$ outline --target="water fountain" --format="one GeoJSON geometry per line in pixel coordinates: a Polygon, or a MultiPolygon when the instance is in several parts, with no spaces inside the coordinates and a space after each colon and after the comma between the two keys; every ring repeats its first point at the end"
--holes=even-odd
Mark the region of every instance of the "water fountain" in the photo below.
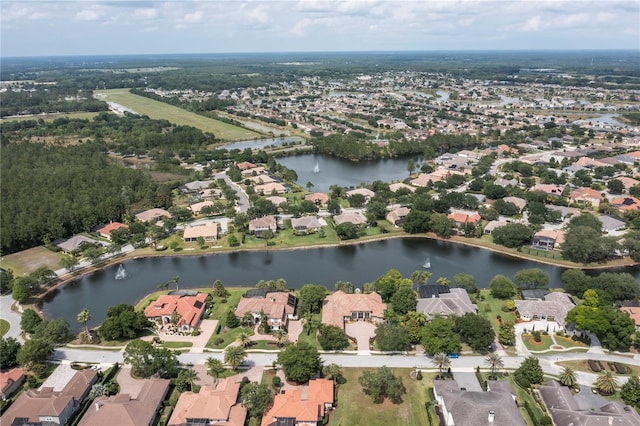
{"type": "Polygon", "coordinates": [[[126,278],[127,278],[127,273],[123,265],[121,264],[120,264],[116,273],[115,278],[117,280],[122,280],[126,278]]]}
{"type": "Polygon", "coordinates": [[[319,162],[316,162],[316,164],[313,170],[313,173],[317,173],[316,174],[320,172],[319,166],[319,162]]]}
{"type": "Polygon", "coordinates": [[[431,257],[427,256],[423,264],[422,265],[423,268],[427,269],[431,268],[431,265],[430,258],[431,257]]]}

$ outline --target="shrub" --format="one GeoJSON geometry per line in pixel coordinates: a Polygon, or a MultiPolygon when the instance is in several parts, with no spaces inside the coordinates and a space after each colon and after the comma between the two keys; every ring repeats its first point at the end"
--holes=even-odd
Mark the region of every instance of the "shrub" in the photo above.
{"type": "Polygon", "coordinates": [[[616,362],[614,362],[613,365],[615,369],[617,374],[627,374],[630,372],[628,367],[626,365],[616,362]]]}
{"type": "Polygon", "coordinates": [[[601,369],[597,362],[591,359],[590,358],[587,362],[590,368],[593,372],[597,373],[601,371],[601,369]]]}
{"type": "Polygon", "coordinates": [[[535,330],[537,331],[532,331],[531,335],[534,339],[537,342],[541,342],[541,335],[540,331],[535,330]]]}
{"type": "Polygon", "coordinates": [[[281,380],[279,376],[274,376],[272,379],[272,384],[274,387],[278,387],[278,388],[282,385],[281,380]]]}
{"type": "Polygon", "coordinates": [[[421,370],[418,370],[416,375],[416,379],[419,380],[419,381],[423,379],[423,374],[422,376],[421,370]]]}

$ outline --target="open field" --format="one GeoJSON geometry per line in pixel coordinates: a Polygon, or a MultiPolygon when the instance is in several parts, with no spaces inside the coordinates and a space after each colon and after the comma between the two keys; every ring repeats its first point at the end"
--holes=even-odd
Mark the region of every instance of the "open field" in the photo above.
{"type": "Polygon", "coordinates": [[[100,113],[94,112],[72,112],[70,113],[59,113],[43,114],[33,115],[17,116],[5,117],[0,119],[0,123],[13,121],[17,121],[38,120],[42,119],[45,121],[52,121],[58,118],[83,119],[91,119],[100,113]]]}
{"type": "Polygon", "coordinates": [[[364,370],[360,368],[347,368],[343,370],[346,383],[340,385],[338,391],[337,408],[330,415],[329,425],[360,425],[379,426],[429,425],[425,403],[429,402],[428,388],[432,386],[431,376],[425,374],[423,380],[418,381],[409,377],[410,369],[392,369],[395,375],[401,377],[407,392],[403,397],[403,402],[399,404],[393,404],[387,398],[382,404],[375,404],[369,396],[364,394],[358,380],[364,370]]]}
{"type": "Polygon", "coordinates": [[[252,139],[261,135],[257,132],[228,124],[220,121],[202,116],[168,104],[132,94],[128,92],[128,89],[112,89],[106,90],[95,91],[94,94],[97,98],[117,103],[130,109],[139,114],[143,114],[155,119],[164,119],[176,124],[190,126],[198,128],[204,132],[213,133],[218,139],[227,140],[231,140],[252,139]]]}
{"type": "Polygon", "coordinates": [[[38,268],[44,266],[49,268],[55,270],[60,268],[59,264],[61,257],[60,253],[54,252],[47,249],[43,246],[39,246],[19,252],[4,256],[0,260],[0,266],[5,269],[9,269],[13,271],[14,276],[19,276],[33,272],[38,268]]]}

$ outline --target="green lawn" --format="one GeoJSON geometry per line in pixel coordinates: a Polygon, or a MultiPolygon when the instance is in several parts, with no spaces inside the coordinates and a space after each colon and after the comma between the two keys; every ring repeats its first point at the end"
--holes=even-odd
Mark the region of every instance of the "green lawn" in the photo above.
{"type": "Polygon", "coordinates": [[[0,123],[14,121],[38,120],[42,119],[45,121],[52,121],[59,118],[80,119],[91,119],[100,113],[94,112],[70,112],[72,113],[43,114],[24,116],[11,117],[7,117],[0,119],[0,123]]]}
{"type": "Polygon", "coordinates": [[[426,374],[422,380],[418,381],[409,377],[410,369],[393,369],[395,375],[401,377],[407,392],[403,397],[404,401],[399,404],[394,404],[387,400],[380,404],[375,404],[368,395],[364,394],[358,380],[364,370],[360,368],[344,368],[344,376],[347,382],[339,386],[337,407],[330,415],[329,424],[339,426],[357,425],[382,426],[429,425],[425,403],[431,401],[427,389],[432,386],[432,377],[426,374]]]}
{"type": "Polygon", "coordinates": [[[161,347],[162,346],[169,349],[174,349],[189,348],[193,346],[193,342],[176,342],[172,341],[168,342],[169,341],[164,341],[161,343],[161,347]]]}
{"type": "Polygon", "coordinates": [[[213,133],[218,139],[229,140],[252,139],[261,135],[260,133],[247,129],[228,124],[221,121],[199,115],[165,103],[129,93],[128,89],[112,89],[108,90],[98,90],[93,93],[99,99],[111,101],[119,104],[131,109],[137,113],[147,115],[154,119],[164,119],[178,125],[183,125],[195,127],[205,132],[213,133]]]}
{"type": "Polygon", "coordinates": [[[246,333],[253,336],[254,332],[250,328],[242,327],[232,329],[224,330],[219,334],[213,333],[206,345],[206,347],[216,349],[222,349],[224,348],[236,340],[237,337],[242,333],[246,333]],[[218,338],[223,339],[219,343],[215,344],[214,343],[218,338]]]}
{"type": "Polygon", "coordinates": [[[522,334],[521,337],[526,347],[531,351],[541,351],[545,350],[550,349],[553,343],[552,338],[548,335],[541,335],[541,342],[535,342],[531,334],[522,334]]]}
{"type": "Polygon", "coordinates": [[[490,321],[497,335],[500,324],[496,319],[499,314],[503,321],[511,320],[515,323],[516,321],[515,312],[506,312],[502,311],[502,307],[505,306],[506,301],[492,297],[489,290],[480,290],[480,294],[484,297],[485,301],[477,301],[478,309],[478,314],[490,321]]]}
{"type": "Polygon", "coordinates": [[[578,340],[574,340],[570,338],[567,337],[555,336],[555,339],[558,344],[566,348],[581,348],[588,349],[589,345],[578,340]]]}
{"type": "Polygon", "coordinates": [[[3,319],[0,319],[0,337],[2,337],[9,331],[10,327],[10,326],[9,322],[3,319]]]}

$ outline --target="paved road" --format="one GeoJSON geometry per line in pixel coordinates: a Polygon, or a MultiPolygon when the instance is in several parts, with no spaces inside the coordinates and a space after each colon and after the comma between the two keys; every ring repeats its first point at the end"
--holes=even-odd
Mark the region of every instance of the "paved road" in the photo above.
{"type": "Polygon", "coordinates": [[[247,194],[243,191],[241,187],[234,182],[230,180],[226,173],[218,173],[213,176],[217,179],[223,179],[226,183],[228,185],[235,191],[238,197],[237,204],[237,210],[245,214],[250,206],[250,203],[247,194]]]}
{"type": "Polygon", "coordinates": [[[12,337],[22,342],[24,340],[21,335],[21,326],[20,328],[21,315],[18,313],[11,310],[11,307],[14,302],[11,295],[6,295],[0,296],[0,318],[1,318],[9,322],[10,326],[10,329],[4,337],[12,337]]]}

